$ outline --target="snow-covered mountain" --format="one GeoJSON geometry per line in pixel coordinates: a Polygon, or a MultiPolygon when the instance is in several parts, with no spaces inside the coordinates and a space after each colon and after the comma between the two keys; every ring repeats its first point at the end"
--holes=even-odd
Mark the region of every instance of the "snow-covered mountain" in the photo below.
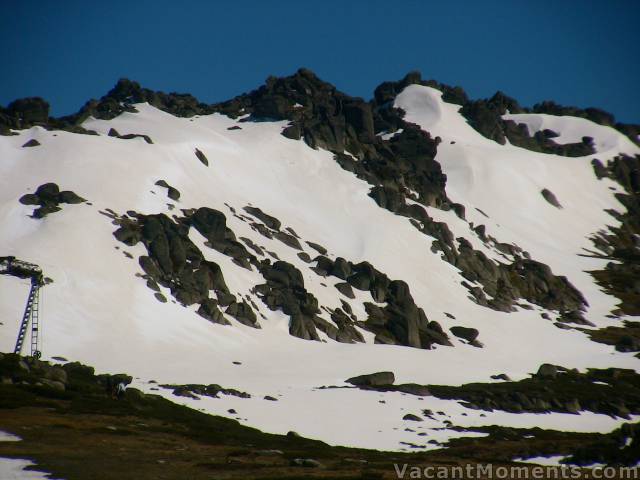
{"type": "MultiPolygon", "coordinates": [[[[383,83],[369,102],[343,94],[305,69],[288,78],[270,78],[262,88],[219,105],[204,105],[187,95],[155,93],[125,79],[99,101],[89,102],[76,116],[49,119],[46,103],[38,99],[20,100],[0,110],[0,254],[37,264],[51,281],[42,290],[42,349],[45,359],[60,357],[89,364],[104,372],[127,371],[140,389],[271,432],[292,431],[333,444],[391,450],[438,447],[451,438],[484,434],[458,428],[497,425],[607,433],[640,414],[640,405],[616,400],[616,387],[593,379],[593,390],[611,401],[538,397],[487,406],[424,387],[517,382],[537,373],[543,363],[577,370],[618,368],[638,371],[640,342],[633,316],[640,314],[638,261],[640,154],[638,127],[616,124],[611,116],[596,109],[578,110],[547,103],[526,110],[500,92],[488,100],[472,101],[461,91],[411,74],[401,81],[383,83]],[[396,386],[351,387],[348,378],[383,371],[393,372],[396,386]],[[213,399],[192,386],[217,384],[250,394],[248,398],[222,394],[213,399]]],[[[0,351],[12,351],[30,282],[0,274],[0,351]]],[[[563,377],[563,369],[545,366],[539,376],[563,377]]]]}

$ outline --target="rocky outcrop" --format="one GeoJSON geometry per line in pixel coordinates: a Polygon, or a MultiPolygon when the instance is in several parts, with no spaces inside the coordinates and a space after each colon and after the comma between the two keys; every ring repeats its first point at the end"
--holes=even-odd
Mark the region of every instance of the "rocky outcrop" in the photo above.
{"type": "Polygon", "coordinates": [[[593,244],[600,252],[601,257],[610,261],[605,268],[591,272],[598,283],[604,288],[606,292],[617,297],[620,301],[617,309],[613,314],[640,315],[640,255],[640,154],[633,157],[622,155],[607,162],[606,166],[597,160],[593,161],[594,171],[598,178],[607,177],[615,181],[624,189],[625,193],[615,193],[616,198],[624,206],[624,212],[608,211],[617,220],[618,226],[609,226],[607,231],[599,232],[592,237],[593,244]]]}
{"type": "Polygon", "coordinates": [[[343,94],[308,70],[302,69],[292,76],[283,78],[270,78],[260,89],[215,106],[216,110],[232,117],[249,114],[251,120],[290,120],[290,125],[282,132],[287,138],[302,139],[313,148],[321,148],[334,152],[342,166],[375,185],[394,183],[399,179],[417,192],[427,204],[440,205],[448,203],[444,189],[446,179],[438,163],[434,161],[437,142],[417,127],[402,122],[400,114],[388,105],[382,105],[376,100],[369,102],[343,94]],[[376,134],[384,130],[396,131],[401,124],[404,130],[387,142],[376,134]],[[356,162],[354,158],[365,162],[366,166],[356,162]]]}
{"type": "Polygon", "coordinates": [[[615,121],[615,117],[609,113],[597,108],[589,107],[584,109],[570,106],[563,106],[551,101],[545,101],[534,105],[530,111],[537,113],[541,113],[559,116],[573,116],[587,119],[595,123],[605,126],[609,126],[619,131],[628,137],[630,140],[639,145],[640,125],[630,124],[625,124],[615,121]]]}
{"type": "Polygon", "coordinates": [[[224,214],[219,211],[206,207],[202,207],[194,211],[192,210],[187,213],[191,225],[197,229],[207,240],[206,245],[232,258],[234,262],[243,267],[249,269],[251,264],[257,265],[257,261],[255,257],[247,251],[243,244],[237,240],[232,230],[226,226],[226,218],[224,214]]]}
{"type": "MultiPolygon", "coordinates": [[[[403,112],[391,107],[394,96],[410,83],[423,83],[418,73],[412,73],[399,82],[387,82],[376,89],[374,100],[367,105],[363,100],[346,96],[307,70],[300,70],[294,76],[278,79],[271,79],[260,89],[217,106],[220,112],[235,117],[249,114],[254,120],[267,119],[291,120],[291,126],[282,134],[294,138],[301,138],[314,148],[321,147],[334,152],[336,161],[344,168],[372,185],[370,195],[381,207],[416,220],[414,226],[435,239],[433,250],[443,252],[443,259],[461,269],[465,278],[480,283],[482,288],[468,286],[471,296],[477,303],[502,311],[513,311],[520,298],[559,312],[559,316],[583,322],[581,312],[586,304],[583,297],[565,278],[554,276],[548,267],[527,258],[517,248],[486,237],[497,249],[515,257],[511,266],[493,262],[463,239],[455,239],[445,223],[434,222],[420,205],[407,205],[406,198],[446,210],[453,209],[459,217],[464,218],[464,207],[449,201],[445,192],[446,178],[435,158],[439,140],[402,119],[403,112]],[[397,134],[386,140],[377,134],[396,130],[397,134]],[[549,288],[559,288],[557,298],[549,293],[549,288]],[[372,117],[374,138],[370,134],[369,112],[372,117]]],[[[498,93],[489,104],[493,112],[519,109],[516,101],[498,93]]],[[[446,88],[447,96],[464,102],[466,97],[461,90],[446,88]]],[[[401,343],[417,344],[415,336],[399,332],[401,343]]],[[[347,280],[343,271],[334,276],[347,280]]],[[[379,341],[389,340],[381,334],[379,341]]]]}
{"type": "Polygon", "coordinates": [[[242,323],[256,328],[260,327],[255,314],[245,300],[239,300],[228,291],[220,265],[205,259],[203,254],[189,239],[188,232],[192,225],[219,248],[227,249],[227,240],[237,249],[232,251],[239,255],[238,242],[233,243],[227,232],[224,215],[219,212],[208,209],[201,209],[182,218],[171,219],[164,214],[146,215],[130,212],[125,216],[115,219],[119,227],[113,234],[118,240],[128,245],[135,245],[141,241],[149,255],[139,257],[139,263],[145,273],[144,277],[152,290],[159,290],[158,285],[169,289],[173,297],[184,306],[199,304],[198,314],[215,323],[229,324],[222,314],[221,308],[225,308],[225,313],[242,323]],[[216,299],[210,297],[210,290],[215,293],[216,299]]]}
{"type": "Polygon", "coordinates": [[[500,311],[510,312],[515,310],[520,298],[548,309],[557,311],[562,321],[570,320],[574,323],[586,323],[581,313],[587,304],[582,294],[564,277],[555,275],[547,265],[528,258],[528,254],[515,246],[500,243],[481,229],[479,235],[488,245],[503,253],[512,257],[511,263],[496,262],[490,259],[482,252],[474,249],[465,238],[456,238],[445,223],[434,221],[421,205],[408,205],[406,201],[407,194],[399,189],[388,186],[372,188],[370,195],[378,205],[395,213],[412,219],[412,225],[423,233],[436,239],[432,244],[432,251],[442,253],[441,258],[461,270],[461,274],[467,281],[479,283],[483,288],[473,286],[467,282],[462,283],[469,291],[470,297],[479,304],[500,311]]]}
{"type": "MultiPolygon", "coordinates": [[[[19,385],[33,392],[56,398],[64,398],[65,392],[78,392],[78,381],[84,382],[88,380],[93,384],[91,390],[112,396],[115,396],[117,384],[129,385],[134,378],[126,374],[107,374],[95,375],[93,368],[82,365],[76,362],[65,363],[64,365],[55,365],[30,357],[22,357],[16,354],[0,353],[0,380],[3,385],[19,385]]],[[[91,391],[85,387],[82,391],[87,394],[91,391]]]]}
{"type": "Polygon", "coordinates": [[[251,394],[236,389],[224,388],[217,384],[201,385],[203,384],[188,384],[184,385],[159,385],[163,388],[172,390],[173,395],[197,399],[200,397],[204,396],[212,398],[220,398],[219,395],[234,396],[240,398],[251,398],[251,394]]]}
{"type": "Polygon", "coordinates": [[[582,329],[583,332],[596,342],[614,346],[617,351],[622,352],[640,352],[640,322],[636,321],[624,320],[620,326],[610,326],[599,329],[582,329]]]}
{"type": "Polygon", "coordinates": [[[376,334],[375,341],[381,343],[406,345],[418,348],[431,348],[434,344],[451,345],[446,334],[437,322],[428,320],[423,310],[416,305],[406,281],[391,280],[384,274],[378,271],[369,262],[362,262],[355,264],[340,257],[334,261],[324,256],[318,256],[313,260],[317,263],[313,270],[320,276],[333,276],[345,281],[346,285],[362,291],[368,291],[376,302],[388,302],[384,309],[366,301],[365,306],[368,316],[363,326],[376,334]]]}
{"type": "Polygon", "coordinates": [[[6,108],[0,107],[0,134],[4,135],[8,135],[11,130],[19,130],[33,127],[34,126],[46,126],[49,119],[49,104],[43,99],[39,97],[30,97],[28,98],[18,99],[11,103],[6,108]]]}
{"type": "Polygon", "coordinates": [[[278,261],[272,264],[266,259],[260,266],[260,271],[267,283],[256,286],[254,290],[270,310],[280,310],[291,318],[289,329],[290,335],[309,340],[319,340],[318,329],[334,340],[347,343],[363,341],[362,337],[348,317],[344,316],[336,327],[319,316],[320,311],[317,298],[305,289],[302,273],[295,266],[283,261],[278,261]]]}
{"type": "Polygon", "coordinates": [[[460,400],[468,408],[492,411],[499,410],[515,413],[529,412],[542,413],[551,411],[576,414],[582,411],[588,411],[618,417],[627,418],[640,412],[640,376],[632,370],[616,369],[590,369],[584,373],[549,364],[543,364],[532,377],[518,382],[508,381],[489,383],[475,383],[458,386],[446,386],[428,385],[430,392],[438,398],[460,400]]]}
{"type": "Polygon", "coordinates": [[[0,135],[11,135],[13,130],[22,130],[37,126],[45,128],[49,130],[65,130],[74,133],[90,134],[97,135],[96,132],[82,128],[75,118],[69,117],[53,118],[49,116],[50,105],[45,100],[39,97],[30,97],[16,100],[11,103],[5,108],[0,105],[0,135]]]}
{"type": "Polygon", "coordinates": [[[425,386],[412,383],[395,385],[395,377],[393,372],[378,372],[376,373],[362,375],[350,378],[344,381],[364,390],[373,390],[383,392],[388,392],[393,391],[422,397],[430,395],[429,389],[425,386]]]}
{"type": "Polygon", "coordinates": [[[346,382],[351,384],[355,386],[371,386],[373,387],[392,384],[396,381],[393,372],[376,372],[378,373],[367,374],[354,377],[347,379],[346,382]]]}
{"type": "Polygon", "coordinates": [[[582,442],[571,454],[562,461],[566,463],[583,466],[590,466],[594,464],[609,465],[617,465],[636,466],[640,455],[640,423],[625,423],[613,431],[607,434],[598,436],[598,438],[588,442],[582,442]]]}
{"type": "Polygon", "coordinates": [[[39,186],[33,194],[25,194],[18,200],[25,205],[39,205],[34,211],[31,217],[39,219],[43,218],[49,214],[54,213],[61,210],[60,204],[78,204],[87,201],[71,191],[61,191],[56,183],[47,183],[39,186]]]}
{"type": "Polygon", "coordinates": [[[457,104],[461,106],[460,112],[467,120],[471,126],[484,136],[501,144],[505,144],[507,140],[514,145],[534,151],[572,157],[589,155],[595,153],[593,146],[593,139],[586,137],[580,142],[569,144],[557,144],[552,140],[556,135],[550,131],[537,132],[531,135],[525,124],[517,124],[513,121],[503,119],[502,115],[509,113],[525,113],[529,110],[520,106],[516,100],[499,91],[489,99],[471,100],[460,86],[452,87],[433,80],[423,81],[419,72],[412,72],[403,79],[397,82],[385,82],[376,89],[376,100],[380,106],[392,102],[396,95],[409,85],[414,84],[428,86],[439,90],[443,93],[442,98],[444,102],[457,104]]]}
{"type": "Polygon", "coordinates": [[[121,135],[115,128],[111,128],[108,132],[108,136],[117,138],[127,140],[138,138],[142,138],[146,143],[151,144],[155,143],[151,139],[148,135],[142,134],[129,134],[121,135]]]}

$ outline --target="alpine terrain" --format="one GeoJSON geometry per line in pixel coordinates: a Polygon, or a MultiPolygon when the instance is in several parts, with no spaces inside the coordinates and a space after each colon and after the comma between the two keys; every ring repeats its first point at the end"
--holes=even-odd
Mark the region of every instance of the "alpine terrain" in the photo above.
{"type": "MultiPolygon", "coordinates": [[[[382,83],[369,101],[347,95],[303,68],[290,77],[268,79],[262,87],[222,103],[205,105],[189,94],[155,92],[123,78],[101,100],[91,100],[75,115],[53,118],[43,98],[22,98],[0,109],[0,352],[0,429],[23,438],[22,442],[0,442],[0,456],[33,459],[61,478],[129,478],[88,473],[92,463],[77,452],[50,454],[83,428],[85,449],[102,434],[107,442],[154,441],[161,428],[133,431],[160,419],[177,423],[161,435],[171,435],[214,422],[192,438],[225,431],[217,445],[237,445],[217,469],[215,461],[190,462],[188,478],[223,478],[231,458],[247,468],[238,478],[257,476],[258,464],[273,478],[304,473],[369,478],[395,478],[391,457],[407,463],[484,461],[578,465],[635,465],[640,459],[640,157],[640,126],[617,123],[612,115],[595,108],[582,109],[544,102],[527,109],[500,91],[488,99],[472,100],[463,91],[411,73],[399,81],[382,83]],[[22,357],[12,354],[22,326],[22,357]],[[268,461],[255,460],[257,448],[268,461]]],[[[172,459],[165,460],[157,477],[171,478],[172,459]]],[[[116,449],[101,451],[107,460],[116,449]]]]}

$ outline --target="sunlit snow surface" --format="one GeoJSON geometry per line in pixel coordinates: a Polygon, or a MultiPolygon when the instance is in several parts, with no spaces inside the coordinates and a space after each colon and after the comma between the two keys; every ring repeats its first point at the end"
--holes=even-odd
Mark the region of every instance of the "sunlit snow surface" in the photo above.
{"type": "MultiPolygon", "coordinates": [[[[514,414],[468,410],[454,401],[343,388],[318,390],[319,386],[344,386],[345,378],[387,369],[396,373],[396,383],[451,384],[490,380],[492,374],[505,373],[514,379],[525,378],[545,362],[576,368],[617,366],[637,369],[638,359],[593,342],[580,332],[561,330],[540,317],[541,308],[506,314],[472,304],[457,269],[430,251],[432,239],[412,227],[408,220],[380,208],[367,196],[370,186],[338,166],[330,153],[279,135],[287,122],[238,122],[218,114],[189,119],[173,117],[146,104],[138,104],[139,113],[125,113],[110,121],[89,119],[83,126],[100,132],[100,137],[33,129],[0,139],[0,253],[39,264],[54,282],[42,290],[44,357],[60,356],[95,366],[99,372],[128,372],[136,377],[135,386],[148,391],[158,383],[215,383],[249,392],[253,398],[188,399],[174,396],[168,390],[152,391],[199,409],[234,418],[268,432],[285,433],[290,430],[334,444],[395,450],[407,448],[401,441],[427,447],[427,441],[479,433],[448,431],[445,420],[457,426],[502,425],[608,432],[622,421],[597,414],[514,414]],[[391,278],[407,281],[417,305],[446,329],[454,325],[478,327],[482,350],[452,339],[455,346],[425,350],[373,344],[373,335],[363,332],[368,344],[304,341],[288,335],[288,317],[271,311],[253,295],[262,315],[259,331],[230,320],[234,326],[214,325],[199,317],[192,308],[158,302],[140,277],[137,257],[145,253],[141,244],[129,248],[112,237],[116,227],[101,211],[179,214],[182,209],[206,206],[223,211],[237,237],[246,237],[301,269],[307,287],[325,307],[339,307],[341,296],[333,286],[338,279],[317,277],[288,245],[261,236],[232,214],[225,203],[239,211],[245,205],[257,206],[295,230],[302,239],[324,245],[333,259],[338,255],[354,262],[366,260],[391,278]],[[88,199],[93,205],[63,205],[63,210],[38,221],[28,217],[34,208],[19,204],[18,199],[48,181],[88,199]],[[106,136],[111,127],[119,132],[149,135],[155,144],[106,136]],[[422,416],[421,409],[445,412],[421,423],[401,420],[407,412],[422,416]],[[181,192],[180,202],[168,200],[165,189],[153,185],[162,178],[181,192]],[[193,154],[196,147],[207,155],[210,167],[203,166],[193,154]],[[41,147],[20,148],[33,137],[41,147]],[[276,402],[263,400],[265,394],[279,398],[276,402]],[[171,212],[166,203],[177,204],[171,212]]],[[[604,262],[578,255],[593,247],[588,236],[616,221],[603,210],[623,208],[614,198],[616,183],[595,179],[589,157],[571,158],[535,153],[509,145],[502,146],[479,135],[457,112],[458,106],[443,103],[437,90],[411,85],[395,100],[407,113],[406,119],[441,137],[437,158],[448,178],[446,191],[452,200],[466,205],[467,221],[487,225],[487,232],[502,242],[515,243],[571,281],[591,304],[586,317],[599,327],[614,324],[604,316],[618,303],[603,293],[585,271],[602,267],[604,262]],[[547,203],[539,192],[545,187],[553,192],[564,208],[560,210],[547,203]]],[[[554,125],[538,125],[535,114],[526,120],[530,128],[551,128],[570,141],[576,136],[593,135],[599,150],[597,157],[604,162],[621,151],[633,153],[639,150],[617,132],[578,118],[554,118],[554,125]]],[[[29,282],[0,275],[0,351],[11,351],[29,282]]],[[[263,280],[257,271],[245,270],[220,253],[204,246],[204,238],[194,229],[189,234],[207,258],[220,264],[231,293],[246,295],[263,280]]],[[[493,258],[497,258],[455,214],[429,208],[428,213],[493,258]]],[[[370,294],[356,291],[357,299],[349,302],[360,320],[366,319],[363,302],[372,301],[370,294]]],[[[311,258],[317,253],[301,241],[311,258]]]]}

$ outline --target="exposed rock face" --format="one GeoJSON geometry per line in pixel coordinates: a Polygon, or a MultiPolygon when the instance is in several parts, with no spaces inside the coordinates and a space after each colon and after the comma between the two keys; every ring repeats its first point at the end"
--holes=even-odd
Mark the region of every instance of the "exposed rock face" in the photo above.
{"type": "Polygon", "coordinates": [[[4,108],[0,105],[0,135],[9,135],[12,130],[20,130],[30,128],[36,126],[40,126],[50,130],[58,129],[67,130],[75,133],[96,134],[96,132],[86,130],[79,126],[79,122],[76,122],[75,118],[67,117],[63,117],[58,119],[49,117],[49,104],[43,99],[39,97],[31,97],[16,100],[4,108]]]}
{"type": "Polygon", "coordinates": [[[43,99],[39,97],[31,97],[27,98],[19,99],[11,103],[5,108],[0,107],[0,134],[8,134],[10,129],[20,130],[38,125],[43,126],[47,124],[49,117],[49,104],[43,99]]]}
{"type": "Polygon", "coordinates": [[[147,250],[149,256],[141,256],[139,262],[144,272],[150,288],[157,290],[157,285],[170,289],[172,296],[184,306],[199,304],[198,314],[215,323],[229,324],[223,316],[220,307],[226,307],[226,313],[242,323],[259,329],[256,316],[249,305],[244,300],[240,301],[228,291],[221,269],[216,263],[205,260],[203,254],[191,241],[188,236],[189,228],[193,225],[219,248],[226,248],[226,240],[235,247],[240,244],[226,237],[225,216],[217,211],[200,209],[193,215],[173,220],[163,214],[153,215],[144,215],[130,212],[131,217],[118,218],[119,229],[113,235],[128,246],[142,242],[147,250]],[[210,298],[209,292],[213,290],[217,299],[210,298]]]}
{"type": "Polygon", "coordinates": [[[610,326],[599,329],[584,329],[583,332],[589,336],[594,341],[614,346],[617,351],[624,352],[640,352],[640,322],[634,321],[624,320],[620,326],[610,326]]]}
{"type": "Polygon", "coordinates": [[[337,327],[321,318],[317,299],[305,289],[301,272],[291,264],[281,261],[271,264],[268,259],[260,261],[243,246],[227,226],[225,214],[213,209],[204,207],[193,211],[185,211],[185,217],[171,219],[165,215],[144,215],[128,212],[131,218],[123,217],[115,219],[120,227],[114,234],[117,239],[129,245],[134,245],[141,241],[147,249],[149,255],[140,257],[140,263],[150,288],[158,291],[158,285],[169,288],[175,299],[183,305],[201,304],[196,312],[213,323],[229,324],[222,311],[242,323],[253,327],[260,328],[256,315],[249,303],[232,295],[226,286],[220,267],[213,262],[206,261],[202,253],[191,241],[187,234],[192,226],[207,239],[206,245],[230,257],[239,265],[247,269],[256,268],[262,275],[267,283],[255,286],[254,291],[271,310],[281,310],[290,317],[290,333],[300,338],[311,340],[319,340],[317,328],[336,341],[345,342],[360,342],[364,341],[353,320],[339,310],[331,312],[337,327]],[[212,289],[217,298],[208,296],[212,289]]]}
{"type": "Polygon", "coordinates": [[[595,279],[609,293],[616,296],[621,301],[615,314],[640,315],[640,256],[640,154],[633,157],[622,155],[608,162],[606,166],[597,160],[593,162],[595,174],[600,178],[607,177],[619,183],[624,189],[626,193],[617,193],[616,197],[626,210],[623,214],[613,211],[608,212],[620,222],[620,226],[610,226],[608,232],[604,232],[594,236],[592,240],[604,258],[617,261],[609,262],[604,269],[591,272],[595,279]]]}
{"type": "Polygon", "coordinates": [[[317,298],[305,289],[302,274],[295,266],[283,261],[277,261],[272,266],[268,260],[261,263],[260,271],[267,283],[256,286],[255,290],[265,304],[272,310],[281,310],[291,318],[289,330],[291,335],[308,340],[319,340],[317,329],[321,330],[332,339],[340,342],[349,343],[364,341],[361,334],[355,329],[353,321],[339,310],[332,312],[332,319],[336,323],[337,327],[318,316],[320,312],[317,298]]]}
{"type": "MultiPolygon", "coordinates": [[[[404,120],[402,111],[392,107],[395,96],[410,84],[424,84],[443,90],[443,100],[460,104],[470,123],[485,135],[499,142],[509,141],[536,150],[571,155],[592,152],[590,139],[572,146],[553,144],[555,133],[550,131],[537,132],[532,138],[524,126],[503,121],[500,116],[508,110],[513,113],[524,112],[515,100],[499,92],[488,100],[470,101],[461,88],[423,81],[416,71],[397,82],[386,82],[379,86],[370,102],[343,94],[308,70],[303,69],[286,78],[271,78],[259,89],[218,105],[205,105],[188,95],[154,92],[128,80],[122,80],[99,101],[88,102],[78,114],[60,119],[49,119],[47,102],[36,99],[17,103],[0,112],[0,119],[11,118],[1,125],[28,125],[38,121],[48,128],[73,128],[90,115],[108,120],[124,112],[135,112],[134,102],[146,102],[174,115],[185,117],[220,112],[235,117],[249,115],[241,121],[288,120],[291,124],[282,132],[286,137],[305,140],[311,147],[331,150],[340,166],[371,184],[370,196],[381,207],[410,219],[415,228],[435,239],[432,250],[441,254],[441,258],[460,269],[471,298],[479,304],[499,311],[514,311],[522,299],[557,312],[561,322],[584,323],[581,313],[587,302],[566,278],[555,276],[548,267],[532,259],[518,247],[499,242],[488,234],[484,225],[474,226],[474,230],[485,243],[505,256],[507,263],[492,261],[463,238],[456,239],[446,224],[434,221],[420,204],[454,211],[460,218],[465,219],[465,206],[450,202],[446,193],[446,177],[435,158],[439,140],[404,120]]],[[[342,258],[329,263],[320,258],[314,270],[343,280],[337,287],[349,299],[355,289],[369,291],[376,301],[389,303],[383,310],[370,303],[367,307],[369,316],[362,326],[373,331],[378,342],[404,344],[422,348],[449,344],[447,336],[436,322],[431,322],[416,305],[403,282],[394,282],[365,262],[355,265],[342,258]]],[[[224,215],[210,209],[202,208],[185,213],[184,219],[175,221],[195,228],[207,238],[207,245],[230,257],[242,267],[271,273],[274,266],[260,261],[245,248],[245,244],[260,256],[261,248],[237,241],[232,231],[226,227],[224,215]]],[[[315,327],[345,341],[361,341],[349,313],[338,309],[331,312],[332,320],[340,324],[338,329],[321,319],[316,312],[292,316],[292,331],[304,338],[316,338],[315,327]]],[[[258,220],[251,226],[269,238],[275,238],[298,251],[305,263],[310,261],[295,232],[283,230],[280,221],[256,207],[248,206],[245,211],[258,220]]],[[[234,302],[222,291],[217,299],[199,295],[201,314],[213,321],[226,322],[219,312],[223,306],[243,321],[253,323],[249,305],[238,301],[234,302]]],[[[296,298],[301,312],[314,304],[298,286],[287,295],[282,294],[282,285],[269,278],[261,287],[263,298],[279,300],[269,306],[294,311],[290,299],[296,298]]],[[[169,197],[177,202],[180,193],[163,180],[169,197]]],[[[195,155],[205,166],[210,162],[201,150],[195,149],[195,155]]],[[[600,122],[612,122],[610,118],[591,112],[600,122]]],[[[327,250],[317,244],[307,243],[323,255],[327,250]]],[[[599,173],[608,174],[603,165],[599,173]]],[[[109,134],[123,138],[117,131],[109,134]]]]}
{"type": "Polygon", "coordinates": [[[364,325],[369,330],[376,334],[375,342],[384,343],[406,345],[418,348],[431,348],[432,344],[451,345],[447,336],[437,322],[428,320],[423,310],[416,305],[410,293],[409,286],[403,281],[391,280],[384,274],[375,269],[369,262],[354,264],[340,257],[333,261],[323,255],[315,258],[316,264],[315,270],[319,275],[326,276],[330,275],[346,281],[345,285],[364,291],[368,291],[377,302],[387,302],[387,306],[381,308],[374,304],[367,302],[365,306],[368,314],[368,318],[364,325]]]}
{"type": "Polygon", "coordinates": [[[291,120],[291,125],[282,133],[289,138],[303,138],[312,148],[324,148],[337,154],[337,159],[345,169],[353,171],[373,184],[395,183],[399,178],[403,178],[406,185],[418,192],[428,204],[440,205],[447,202],[444,187],[446,179],[438,163],[434,161],[436,150],[436,141],[416,127],[400,121],[400,116],[387,105],[381,106],[376,101],[370,102],[343,94],[308,70],[302,69],[292,76],[278,79],[272,78],[260,89],[215,106],[217,110],[234,118],[249,113],[253,119],[291,120]],[[375,134],[384,129],[397,130],[402,123],[404,131],[389,141],[383,140],[375,134]],[[352,159],[366,160],[367,167],[363,167],[352,159]],[[344,155],[345,150],[352,156],[344,155]]]}
{"type": "Polygon", "coordinates": [[[25,205],[39,205],[39,208],[35,209],[32,216],[39,219],[43,218],[47,215],[61,210],[60,204],[64,203],[71,204],[78,204],[87,201],[71,191],[60,191],[58,185],[54,183],[46,183],[38,187],[34,194],[25,194],[18,200],[25,205]]]}
{"type": "Polygon", "coordinates": [[[186,94],[157,92],[141,87],[137,82],[126,79],[120,79],[112,90],[110,91],[98,101],[94,100],[87,102],[76,116],[78,121],[82,121],[90,115],[96,118],[108,120],[114,118],[123,112],[136,112],[132,104],[146,102],[159,109],[180,117],[190,117],[196,115],[212,113],[212,108],[198,101],[192,95],[186,94]]]}
{"type": "MultiPolygon", "coordinates": [[[[522,257],[520,252],[512,246],[494,241],[496,247],[515,257],[512,265],[494,263],[463,239],[459,239],[459,248],[446,224],[433,221],[419,204],[408,206],[405,199],[409,196],[425,205],[454,210],[463,219],[465,207],[449,202],[445,190],[446,178],[435,158],[439,139],[434,139],[417,127],[402,120],[402,112],[390,107],[395,95],[410,83],[423,83],[418,73],[412,73],[399,82],[386,82],[376,89],[375,99],[367,105],[363,100],[342,94],[307,70],[300,70],[294,76],[278,79],[271,79],[260,89],[216,106],[217,110],[233,117],[248,114],[255,119],[289,119],[292,125],[282,133],[292,138],[302,138],[313,148],[321,147],[334,152],[336,161],[344,168],[372,185],[370,195],[381,207],[416,220],[415,226],[426,234],[435,237],[434,248],[443,252],[443,258],[462,270],[464,278],[482,283],[483,289],[469,287],[472,298],[480,304],[502,311],[512,311],[519,298],[558,311],[559,315],[571,314],[579,323],[585,303],[581,294],[564,278],[556,277],[539,263],[522,257]],[[396,135],[384,141],[377,133],[399,131],[396,135]],[[552,285],[560,288],[558,298],[547,294],[552,285]],[[373,139],[370,133],[369,114],[373,120],[373,139]]],[[[497,94],[489,103],[490,107],[476,107],[482,111],[489,110],[494,122],[502,122],[498,112],[518,111],[517,103],[503,94],[497,94]]],[[[414,324],[424,321],[415,320],[410,313],[408,323],[389,338],[380,335],[379,341],[394,341],[418,345],[414,324]]],[[[460,90],[446,87],[447,97],[466,102],[466,95],[460,90]]],[[[338,267],[336,272],[327,272],[346,281],[346,273],[338,267]]],[[[436,343],[440,343],[441,335],[431,335],[436,343]]]]}
{"type": "MultiPolygon", "coordinates": [[[[570,144],[557,144],[552,140],[556,135],[550,131],[536,132],[532,137],[525,124],[517,124],[513,121],[501,119],[503,114],[510,113],[525,113],[531,111],[520,106],[516,100],[499,91],[490,99],[470,100],[461,87],[453,87],[439,83],[433,80],[423,81],[419,72],[412,72],[399,82],[384,82],[376,91],[376,99],[379,104],[390,102],[408,85],[417,84],[431,87],[444,92],[442,97],[445,102],[457,104],[461,106],[460,112],[468,121],[471,126],[484,136],[501,144],[505,144],[507,139],[511,144],[534,151],[566,156],[583,156],[595,153],[593,146],[593,140],[589,137],[583,138],[581,142],[570,144]]],[[[624,126],[634,131],[634,127],[640,132],[640,127],[635,126],[624,126]]]]}
{"type": "Polygon", "coordinates": [[[464,278],[470,281],[480,283],[482,288],[472,286],[464,281],[463,284],[469,291],[473,299],[479,304],[496,310],[508,312],[513,311],[519,298],[558,312],[566,318],[569,313],[576,323],[584,323],[582,312],[587,302],[580,292],[564,277],[555,276],[549,267],[526,256],[525,252],[511,245],[501,244],[480,229],[480,234],[485,237],[486,243],[512,257],[513,261],[509,264],[493,262],[484,253],[473,249],[470,243],[463,238],[456,239],[445,223],[434,221],[422,206],[414,204],[410,206],[406,204],[406,194],[398,189],[389,187],[374,187],[369,194],[380,206],[400,215],[411,218],[415,228],[436,239],[433,243],[432,250],[442,252],[442,259],[454,265],[460,269],[464,278]],[[491,295],[492,299],[488,300],[486,295],[491,295]]]}

